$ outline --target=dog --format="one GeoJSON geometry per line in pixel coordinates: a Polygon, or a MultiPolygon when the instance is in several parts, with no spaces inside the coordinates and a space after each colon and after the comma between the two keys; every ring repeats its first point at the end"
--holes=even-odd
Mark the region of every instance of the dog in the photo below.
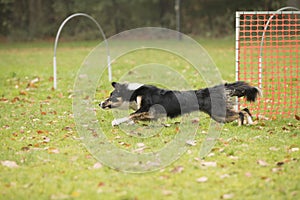
{"type": "Polygon", "coordinates": [[[246,123],[253,124],[252,116],[248,108],[245,108],[239,111],[234,111],[235,100],[231,97],[245,97],[248,102],[256,102],[257,97],[261,95],[261,90],[242,81],[237,81],[235,82],[222,84],[207,88],[196,90],[190,90],[182,91],[162,89],[152,85],[148,85],[137,83],[122,83],[112,82],[111,86],[115,89],[110,94],[109,98],[100,103],[99,106],[104,109],[122,108],[130,108],[136,111],[126,117],[112,120],[112,126],[116,126],[126,122],[127,123],[133,123],[136,121],[157,119],[164,116],[171,118],[196,111],[201,111],[209,115],[211,118],[220,123],[226,123],[238,120],[239,125],[242,125],[246,123]]]}

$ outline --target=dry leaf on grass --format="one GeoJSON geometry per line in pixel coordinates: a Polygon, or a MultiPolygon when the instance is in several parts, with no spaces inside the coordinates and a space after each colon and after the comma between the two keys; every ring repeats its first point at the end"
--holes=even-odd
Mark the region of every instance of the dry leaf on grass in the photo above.
{"type": "Polygon", "coordinates": [[[187,145],[194,146],[196,145],[196,141],[194,140],[187,140],[186,143],[187,145]]]}
{"type": "Polygon", "coordinates": [[[221,196],[221,199],[232,199],[234,196],[234,194],[225,194],[221,196]]]}
{"type": "Polygon", "coordinates": [[[208,179],[208,178],[204,176],[202,177],[201,177],[195,180],[198,182],[202,183],[207,181],[208,179]]]}
{"type": "Polygon", "coordinates": [[[299,151],[299,148],[298,147],[294,147],[290,149],[289,148],[289,152],[295,152],[299,151]]]}
{"type": "Polygon", "coordinates": [[[175,168],[170,171],[173,173],[181,173],[184,169],[184,167],[182,166],[175,166],[177,167],[173,167],[175,168]]]}
{"type": "Polygon", "coordinates": [[[217,165],[217,163],[215,162],[208,162],[202,161],[201,164],[203,166],[212,167],[216,167],[217,165]]]}
{"type": "Polygon", "coordinates": [[[51,147],[49,148],[48,149],[48,153],[51,154],[59,154],[59,152],[60,154],[59,149],[51,147]]]}
{"type": "Polygon", "coordinates": [[[269,165],[266,161],[262,160],[258,160],[257,163],[258,164],[261,166],[268,166],[269,165]]]}
{"type": "Polygon", "coordinates": [[[164,190],[163,189],[162,194],[166,196],[172,195],[173,192],[169,190],[164,190]]]}
{"type": "Polygon", "coordinates": [[[102,168],[102,164],[99,162],[98,162],[94,164],[92,168],[89,169],[97,169],[102,168]]]}
{"type": "Polygon", "coordinates": [[[4,160],[6,161],[1,161],[1,164],[4,166],[11,168],[15,168],[19,167],[15,161],[4,160]]]}

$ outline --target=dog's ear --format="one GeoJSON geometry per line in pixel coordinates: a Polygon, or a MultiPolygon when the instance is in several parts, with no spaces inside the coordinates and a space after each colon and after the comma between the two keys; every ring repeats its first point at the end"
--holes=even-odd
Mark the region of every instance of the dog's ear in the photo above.
{"type": "Polygon", "coordinates": [[[112,82],[111,84],[114,88],[119,84],[117,82],[112,82]]]}

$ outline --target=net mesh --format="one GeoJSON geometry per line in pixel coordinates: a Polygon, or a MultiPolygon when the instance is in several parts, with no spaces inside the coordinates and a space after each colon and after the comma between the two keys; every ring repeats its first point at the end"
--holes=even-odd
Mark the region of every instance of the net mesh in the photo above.
{"type": "Polygon", "coordinates": [[[300,33],[300,12],[282,12],[278,13],[262,12],[246,12],[248,13],[239,12],[237,15],[237,47],[236,49],[237,79],[246,81],[262,89],[263,97],[259,98],[257,102],[250,105],[243,100],[240,100],[239,107],[248,107],[256,117],[262,116],[274,119],[279,117],[290,118],[299,114],[299,96],[300,86],[299,81],[300,33]],[[265,32],[263,43],[262,39],[265,28],[265,32]],[[265,27],[270,18],[268,27],[265,27]],[[260,54],[261,56],[261,66],[260,63],[260,54]]]}

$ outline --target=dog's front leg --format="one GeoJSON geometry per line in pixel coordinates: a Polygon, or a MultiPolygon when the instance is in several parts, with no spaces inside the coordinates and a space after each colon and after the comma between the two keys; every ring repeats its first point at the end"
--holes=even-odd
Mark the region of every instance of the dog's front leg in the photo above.
{"type": "Polygon", "coordinates": [[[114,119],[112,122],[112,126],[116,126],[121,124],[127,122],[130,124],[134,124],[134,120],[140,120],[153,119],[153,116],[148,113],[147,111],[149,110],[148,106],[143,106],[135,112],[133,113],[128,117],[121,118],[117,119],[114,119]]]}
{"type": "Polygon", "coordinates": [[[133,123],[134,123],[132,119],[129,117],[126,117],[122,118],[114,119],[112,122],[112,126],[117,126],[123,123],[127,122],[132,124],[133,123]]]}

